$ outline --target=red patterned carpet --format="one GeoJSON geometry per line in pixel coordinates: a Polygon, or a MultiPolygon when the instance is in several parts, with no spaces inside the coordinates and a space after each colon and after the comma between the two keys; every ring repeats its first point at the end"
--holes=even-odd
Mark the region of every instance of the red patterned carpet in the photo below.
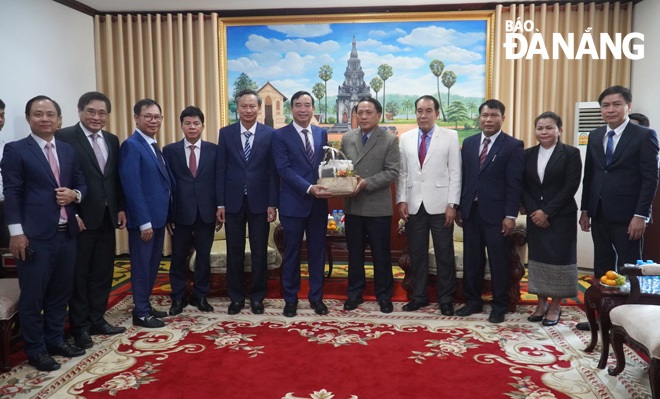
{"type": "MultiPolygon", "coordinates": [[[[205,314],[190,306],[179,316],[167,318],[167,328],[148,330],[130,326],[131,297],[127,296],[117,302],[108,312],[108,321],[128,327],[128,332],[119,336],[94,336],[95,345],[84,357],[73,359],[55,357],[63,365],[59,372],[41,373],[23,363],[0,377],[0,395],[4,398],[225,398],[322,399],[377,398],[544,398],[651,398],[643,361],[633,352],[627,351],[628,364],[623,375],[613,377],[595,367],[599,353],[586,354],[587,334],[574,329],[576,322],[584,319],[584,313],[576,306],[567,306],[559,326],[546,328],[526,321],[534,306],[522,305],[517,313],[507,315],[506,323],[494,325],[487,322],[488,312],[465,318],[439,316],[436,305],[414,313],[401,312],[402,302],[395,303],[395,313],[382,315],[375,302],[367,302],[354,312],[342,311],[342,300],[326,300],[331,312],[327,317],[316,316],[302,300],[298,317],[289,319],[282,316],[283,300],[267,299],[265,315],[252,315],[247,308],[237,316],[226,315],[227,299],[210,298],[217,311],[205,314]]],[[[156,308],[169,308],[168,296],[154,296],[156,308]]]]}

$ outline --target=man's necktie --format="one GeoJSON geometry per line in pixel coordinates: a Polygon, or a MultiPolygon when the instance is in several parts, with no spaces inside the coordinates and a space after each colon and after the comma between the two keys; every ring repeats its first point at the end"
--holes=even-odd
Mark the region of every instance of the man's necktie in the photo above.
{"type": "Polygon", "coordinates": [[[105,167],[106,163],[106,160],[103,155],[102,151],[98,142],[99,137],[99,133],[95,133],[91,135],[92,141],[92,147],[98,163],[102,174],[104,174],[105,167]]]}
{"type": "Polygon", "coordinates": [[[314,152],[311,146],[308,136],[309,132],[307,129],[303,129],[302,132],[304,134],[305,138],[305,150],[308,160],[313,164],[314,152]]]}
{"type": "Polygon", "coordinates": [[[483,147],[481,152],[479,156],[480,168],[483,168],[484,163],[488,153],[488,146],[490,142],[490,138],[485,138],[483,142],[483,147]]]}
{"type": "Polygon", "coordinates": [[[423,164],[427,153],[427,145],[426,140],[428,136],[428,131],[427,133],[423,133],[419,147],[418,155],[420,164],[420,168],[423,164]]]}
{"type": "Polygon", "coordinates": [[[195,152],[196,146],[194,145],[189,145],[190,152],[189,163],[189,167],[190,171],[194,178],[195,176],[196,178],[197,170],[197,161],[195,152]]]}
{"type": "MultiPolygon", "coordinates": [[[[46,152],[46,156],[52,172],[54,176],[59,187],[61,186],[60,182],[60,178],[59,167],[52,151],[52,148],[55,146],[50,142],[45,145],[46,152]]],[[[66,211],[64,206],[60,206],[60,217],[63,221],[68,219],[66,211]]]]}
{"type": "Polygon", "coordinates": [[[164,159],[163,158],[162,153],[159,148],[156,142],[155,142],[151,144],[155,151],[157,157],[160,162],[164,165],[165,165],[164,159]]]}
{"type": "Polygon", "coordinates": [[[251,152],[251,148],[249,140],[251,136],[252,133],[250,131],[246,131],[244,134],[246,141],[245,140],[244,153],[246,164],[249,160],[251,152]]]}
{"type": "Polygon", "coordinates": [[[365,146],[368,139],[368,136],[365,134],[363,134],[362,137],[362,143],[363,147],[365,146]]]}
{"type": "Polygon", "coordinates": [[[613,137],[616,133],[613,131],[609,131],[608,134],[607,144],[605,158],[606,156],[606,166],[609,166],[612,161],[613,154],[614,148],[613,137]]]}

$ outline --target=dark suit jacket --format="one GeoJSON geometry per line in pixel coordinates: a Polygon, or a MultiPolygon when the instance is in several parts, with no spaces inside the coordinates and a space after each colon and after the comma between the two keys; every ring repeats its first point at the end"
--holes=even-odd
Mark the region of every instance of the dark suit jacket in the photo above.
{"type": "Polygon", "coordinates": [[[464,140],[461,152],[462,156],[462,170],[461,217],[465,220],[469,219],[472,202],[478,198],[481,217],[485,222],[499,225],[506,216],[517,216],[522,192],[522,178],[524,170],[523,142],[502,132],[492,144],[483,166],[480,170],[479,154],[481,149],[481,133],[470,136],[464,140]]]}
{"type": "Polygon", "coordinates": [[[613,154],[612,162],[609,166],[605,166],[605,152],[603,141],[608,126],[600,127],[590,133],[586,153],[581,206],[581,210],[587,210],[589,217],[595,217],[600,199],[602,214],[607,221],[618,223],[629,223],[634,215],[640,215],[648,218],[651,214],[651,207],[656,191],[658,183],[658,139],[655,131],[629,122],[622,134],[613,154]]]}
{"type": "Polygon", "coordinates": [[[76,152],[87,184],[87,194],[84,200],[78,206],[78,212],[88,229],[100,229],[104,217],[106,202],[108,207],[112,223],[116,227],[118,223],[117,216],[118,212],[124,210],[124,197],[118,170],[119,142],[117,136],[106,131],[101,132],[108,148],[108,155],[103,173],[100,168],[92,147],[80,124],[62,129],[55,133],[55,137],[71,145],[76,152]]]}
{"type": "MultiPolygon", "coordinates": [[[[47,239],[56,234],[58,229],[60,208],[56,200],[55,188],[64,187],[79,190],[84,200],[87,190],[83,174],[73,148],[64,142],[56,140],[55,144],[59,162],[60,176],[59,186],[47,160],[42,150],[31,135],[25,138],[5,145],[4,153],[0,166],[2,173],[4,185],[5,205],[5,219],[7,224],[21,224],[25,235],[29,238],[47,239]]],[[[79,230],[75,215],[75,204],[71,203],[65,207],[68,219],[69,233],[73,236],[77,235],[79,230]]]]}
{"type": "Polygon", "coordinates": [[[325,203],[327,213],[327,200],[317,199],[306,192],[310,185],[317,184],[318,178],[318,168],[324,156],[323,146],[328,146],[327,131],[317,126],[311,126],[314,143],[314,157],[313,162],[308,161],[303,142],[292,123],[276,131],[273,138],[272,149],[275,164],[281,179],[279,202],[279,210],[281,215],[295,217],[306,217],[310,215],[314,201],[321,201],[325,203]]]}
{"type": "Polygon", "coordinates": [[[257,123],[249,160],[245,162],[244,149],[245,138],[240,131],[240,121],[219,130],[217,157],[216,190],[217,205],[225,207],[227,213],[238,213],[242,205],[246,184],[247,186],[247,199],[250,212],[255,213],[265,213],[268,207],[277,207],[279,179],[272,156],[271,145],[274,131],[271,127],[257,123]]]}
{"type": "Polygon", "coordinates": [[[579,186],[582,167],[580,153],[577,148],[558,142],[549,160],[545,169],[543,182],[540,181],[538,174],[538,157],[540,145],[528,149],[524,152],[526,164],[522,202],[528,216],[539,208],[548,215],[550,220],[558,216],[569,214],[575,215],[578,207],[574,197],[579,186]]]}
{"type": "Polygon", "coordinates": [[[137,131],[125,140],[120,147],[119,170],[121,181],[125,194],[127,218],[127,228],[138,229],[142,225],[150,222],[153,228],[163,228],[168,220],[171,196],[174,192],[174,180],[168,167],[158,160],[151,147],[137,131]]]}
{"type": "Polygon", "coordinates": [[[163,155],[174,177],[176,184],[176,192],[174,196],[176,202],[173,222],[186,225],[192,225],[196,220],[198,211],[204,223],[214,223],[216,218],[215,182],[216,178],[215,170],[217,146],[213,143],[199,140],[200,152],[196,178],[193,176],[189,169],[184,146],[187,142],[183,140],[163,147],[163,155]]]}

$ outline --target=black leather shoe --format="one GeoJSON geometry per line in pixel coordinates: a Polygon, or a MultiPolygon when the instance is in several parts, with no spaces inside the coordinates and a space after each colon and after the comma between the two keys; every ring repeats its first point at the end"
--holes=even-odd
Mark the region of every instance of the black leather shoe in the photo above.
{"type": "Polygon", "coordinates": [[[179,298],[181,299],[172,299],[172,303],[168,313],[169,313],[170,316],[178,315],[178,314],[182,313],[183,309],[188,305],[188,301],[184,298],[179,298]]]}
{"type": "Polygon", "coordinates": [[[480,313],[483,311],[483,307],[481,306],[471,304],[467,304],[455,312],[455,315],[463,317],[469,316],[475,313],[480,313]]]}
{"type": "Polygon", "coordinates": [[[86,332],[86,331],[73,335],[74,339],[74,345],[79,348],[82,349],[88,349],[93,347],[93,341],[90,334],[90,333],[86,332]]]}
{"type": "Polygon", "coordinates": [[[321,315],[326,315],[330,312],[329,311],[327,307],[323,302],[324,301],[319,301],[311,302],[310,300],[310,308],[314,310],[316,314],[321,315]]]}
{"type": "Polygon", "coordinates": [[[165,323],[161,320],[151,315],[147,316],[143,319],[140,318],[134,315],[133,318],[133,325],[142,327],[147,328],[160,328],[165,326],[165,323]]]}
{"type": "Polygon", "coordinates": [[[590,326],[588,322],[580,322],[576,324],[576,329],[577,329],[581,331],[590,331],[590,326]]]}
{"type": "Polygon", "coordinates": [[[263,314],[265,309],[264,310],[264,305],[262,300],[251,300],[250,305],[251,310],[253,314],[263,314]]]}
{"type": "Polygon", "coordinates": [[[192,306],[196,306],[200,311],[207,312],[211,312],[214,310],[213,306],[209,304],[206,297],[205,296],[201,296],[197,297],[193,295],[191,297],[189,301],[192,306]]]}
{"type": "Polygon", "coordinates": [[[387,313],[391,313],[393,310],[393,305],[391,301],[389,300],[379,300],[378,302],[380,309],[381,312],[387,314],[387,313]]]}
{"type": "Polygon", "coordinates": [[[126,328],[122,326],[114,326],[108,323],[95,327],[92,327],[90,331],[90,335],[114,335],[124,333],[126,330],[126,328]]]}
{"type": "Polygon", "coordinates": [[[245,300],[243,300],[239,302],[232,301],[229,306],[228,309],[228,314],[230,315],[234,315],[240,313],[240,312],[243,308],[245,304],[245,300]]]}
{"type": "Polygon", "coordinates": [[[283,314],[286,317],[295,317],[297,314],[297,302],[286,302],[284,307],[283,314]]]}
{"type": "Polygon", "coordinates": [[[505,313],[500,311],[492,311],[489,316],[488,320],[491,324],[492,323],[496,324],[504,322],[505,318],[505,313]]]}
{"type": "Polygon", "coordinates": [[[167,312],[163,311],[156,310],[155,308],[151,307],[150,311],[150,315],[156,318],[163,318],[168,316],[167,312]]]}
{"type": "Polygon", "coordinates": [[[72,357],[76,357],[81,356],[85,354],[85,350],[74,346],[72,346],[67,343],[63,341],[56,345],[51,346],[47,346],[48,353],[52,356],[57,355],[71,358],[72,357]]]}
{"type": "Polygon", "coordinates": [[[531,322],[539,322],[543,320],[544,319],[544,315],[532,315],[528,317],[527,320],[531,322]]]}
{"type": "Polygon", "coordinates": [[[444,316],[453,316],[455,312],[454,313],[454,308],[452,303],[448,302],[450,303],[443,303],[439,304],[440,313],[444,316]]]}
{"type": "Polygon", "coordinates": [[[358,305],[364,303],[363,298],[359,297],[355,297],[353,298],[349,298],[345,301],[344,306],[343,305],[344,310],[349,311],[357,309],[358,305]]]}
{"type": "Polygon", "coordinates": [[[550,320],[546,318],[543,319],[542,324],[544,326],[553,326],[558,324],[561,318],[562,313],[561,309],[560,309],[556,320],[550,320]]]}
{"type": "Polygon", "coordinates": [[[404,311],[416,311],[424,307],[429,305],[429,303],[430,302],[426,301],[413,300],[403,306],[402,309],[404,311]]]}
{"type": "Polygon", "coordinates": [[[43,352],[37,355],[28,357],[28,363],[40,371],[52,371],[60,369],[61,365],[46,352],[43,352]]]}

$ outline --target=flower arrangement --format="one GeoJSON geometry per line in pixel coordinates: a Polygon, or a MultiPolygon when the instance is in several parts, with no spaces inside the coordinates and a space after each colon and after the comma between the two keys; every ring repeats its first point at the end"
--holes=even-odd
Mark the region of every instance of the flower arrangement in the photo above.
{"type": "Polygon", "coordinates": [[[347,168],[348,169],[339,170],[336,172],[336,176],[339,177],[352,177],[356,176],[354,171],[347,168]]]}

